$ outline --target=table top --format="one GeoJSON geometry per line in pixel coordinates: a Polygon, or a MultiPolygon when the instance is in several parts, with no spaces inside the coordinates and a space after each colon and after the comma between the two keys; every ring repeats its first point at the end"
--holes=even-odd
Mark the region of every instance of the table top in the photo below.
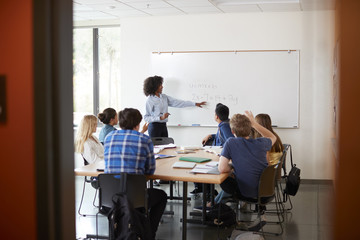
{"type": "MultiPolygon", "coordinates": [[[[179,154],[176,153],[177,148],[169,148],[161,151],[161,154],[171,155],[175,155],[175,157],[156,159],[156,169],[154,174],[146,176],[149,179],[156,179],[177,181],[190,182],[208,183],[215,184],[220,184],[228,177],[228,173],[224,173],[219,175],[213,174],[206,174],[198,173],[196,174],[190,173],[191,169],[173,168],[172,165],[179,160],[180,157],[185,156],[203,157],[212,159],[212,161],[218,161],[220,157],[215,154],[207,152],[203,150],[196,150],[195,153],[179,154]]],[[[103,168],[103,164],[98,165],[94,164],[89,165],[74,169],[77,176],[96,176],[104,172],[96,171],[100,168],[103,168]]],[[[205,163],[196,163],[199,164],[207,164],[205,163]]]]}

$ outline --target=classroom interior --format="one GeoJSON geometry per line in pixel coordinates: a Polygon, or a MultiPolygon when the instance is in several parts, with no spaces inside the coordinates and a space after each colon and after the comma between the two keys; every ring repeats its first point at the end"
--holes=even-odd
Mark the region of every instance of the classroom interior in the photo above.
{"type": "MultiPolygon", "coordinates": [[[[111,21],[73,22],[72,1],[25,1],[21,4],[6,0],[0,3],[0,20],[1,42],[0,75],[6,76],[6,119],[0,122],[2,161],[4,172],[6,198],[2,199],[1,210],[3,217],[1,229],[6,239],[76,239],[76,180],[74,173],[72,90],[72,27],[120,25],[121,33],[121,106],[143,109],[142,81],[149,75],[150,52],[164,50],[173,51],[197,51],[245,49],[297,49],[301,50],[300,67],[300,86],[299,129],[275,129],[283,141],[293,146],[293,158],[302,171],[303,182],[299,194],[304,196],[303,204],[297,204],[296,216],[309,208],[321,213],[322,200],[329,199],[329,210],[325,214],[326,233],[321,235],[319,226],[325,222],[312,223],[319,217],[299,220],[309,224],[315,239],[355,239],[359,237],[356,206],[360,198],[360,193],[352,188],[358,168],[356,138],[360,129],[354,122],[360,114],[357,104],[359,100],[358,96],[360,71],[356,63],[360,55],[359,45],[360,33],[358,26],[360,5],[357,1],[335,1],[333,9],[305,11],[249,12],[218,14],[196,14],[142,17],[132,17],[111,21]],[[315,196],[322,195],[324,187],[327,193],[319,201],[310,201],[315,196]],[[19,215],[24,223],[22,232],[18,228],[19,215]],[[334,68],[338,68],[338,81],[334,81],[334,68]],[[334,64],[334,58],[337,52],[341,53],[334,64]],[[309,201],[312,205],[307,208],[309,201]]],[[[179,145],[196,145],[205,134],[213,132],[214,128],[183,128],[169,127],[169,133],[179,145]]],[[[308,237],[293,238],[289,235],[283,235],[289,239],[304,239],[308,237]]],[[[180,230],[175,222],[172,231],[180,230]]],[[[301,228],[303,233],[308,233],[307,229],[301,228]]]]}

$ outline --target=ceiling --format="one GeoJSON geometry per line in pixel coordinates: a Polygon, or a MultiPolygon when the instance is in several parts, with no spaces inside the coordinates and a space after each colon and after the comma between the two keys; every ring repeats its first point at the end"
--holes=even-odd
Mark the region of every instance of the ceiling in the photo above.
{"type": "Polygon", "coordinates": [[[244,12],[270,12],[303,11],[326,10],[335,10],[335,0],[73,0],[74,6],[73,13],[74,21],[113,20],[124,18],[133,17],[151,16],[174,15],[207,14],[218,14],[244,12]]]}

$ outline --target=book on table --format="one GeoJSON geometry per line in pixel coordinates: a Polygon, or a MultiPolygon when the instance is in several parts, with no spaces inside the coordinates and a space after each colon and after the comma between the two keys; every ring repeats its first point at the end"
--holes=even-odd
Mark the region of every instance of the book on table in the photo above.
{"type": "Polygon", "coordinates": [[[182,162],[178,161],[180,162],[176,162],[171,166],[174,168],[184,168],[193,169],[196,165],[196,163],[192,162],[182,162]]]}
{"type": "Polygon", "coordinates": [[[155,154],[155,159],[159,159],[166,158],[175,157],[175,155],[171,155],[159,154],[155,154]]]}
{"type": "Polygon", "coordinates": [[[212,160],[210,158],[198,157],[186,156],[182,156],[184,157],[180,157],[179,160],[186,161],[194,162],[199,163],[210,161],[212,160]]]}

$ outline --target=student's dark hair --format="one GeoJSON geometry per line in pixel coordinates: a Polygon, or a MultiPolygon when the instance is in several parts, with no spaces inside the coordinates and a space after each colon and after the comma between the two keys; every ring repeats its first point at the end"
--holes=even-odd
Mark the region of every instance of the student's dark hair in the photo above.
{"type": "MultiPolygon", "coordinates": [[[[255,119],[257,123],[264,127],[273,133],[276,137],[276,141],[273,145],[271,149],[271,152],[283,152],[284,148],[282,142],[280,138],[274,131],[272,127],[272,124],[270,116],[267,114],[262,113],[257,115],[256,115],[255,119]]],[[[254,138],[256,138],[261,137],[261,136],[255,129],[254,134],[254,138]]]]}
{"type": "Polygon", "coordinates": [[[148,77],[144,82],[143,89],[145,96],[154,95],[156,94],[154,93],[158,90],[159,86],[163,84],[163,78],[160,76],[154,76],[152,77],[148,77]]]}
{"type": "Polygon", "coordinates": [[[120,111],[118,115],[119,121],[119,125],[121,129],[126,130],[131,130],[137,126],[138,125],[139,125],[142,119],[142,116],[139,110],[132,108],[125,108],[124,110],[120,111]]]}
{"type": "Polygon", "coordinates": [[[250,120],[247,116],[240,114],[234,114],[230,120],[230,125],[231,129],[237,137],[247,137],[250,135],[251,131],[251,124],[250,120]]]}
{"type": "Polygon", "coordinates": [[[116,114],[117,114],[115,109],[111,108],[107,108],[103,110],[103,112],[98,114],[98,116],[99,120],[105,124],[109,124],[111,119],[115,118],[116,114]]]}
{"type": "Polygon", "coordinates": [[[229,108],[227,106],[220,103],[219,102],[216,106],[215,111],[216,115],[218,116],[221,121],[223,121],[228,120],[229,116],[229,108]]]}

